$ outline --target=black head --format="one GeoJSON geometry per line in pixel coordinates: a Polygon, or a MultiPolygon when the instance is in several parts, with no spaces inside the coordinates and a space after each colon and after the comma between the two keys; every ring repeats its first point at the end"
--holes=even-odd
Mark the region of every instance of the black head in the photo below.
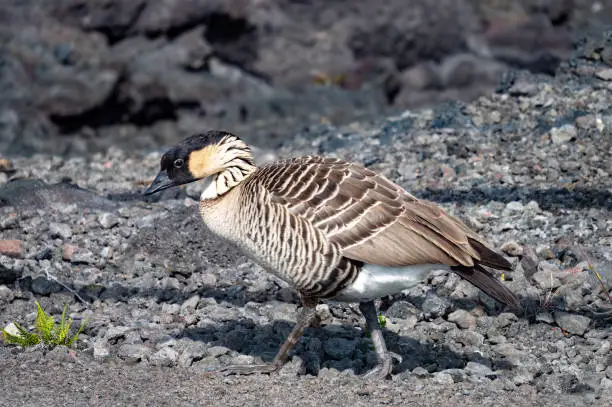
{"type": "Polygon", "coordinates": [[[173,187],[193,182],[207,177],[223,170],[224,164],[229,161],[226,156],[231,149],[227,147],[228,143],[243,146],[248,153],[248,147],[237,137],[227,132],[212,130],[202,134],[193,135],[183,140],[170,149],[161,157],[160,170],[154,180],[143,194],[148,195],[173,187]]]}

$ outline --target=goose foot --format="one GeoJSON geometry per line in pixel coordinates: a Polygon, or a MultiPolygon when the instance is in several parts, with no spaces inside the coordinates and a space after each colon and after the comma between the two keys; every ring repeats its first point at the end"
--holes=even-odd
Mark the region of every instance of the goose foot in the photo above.
{"type": "Polygon", "coordinates": [[[281,366],[275,363],[271,363],[267,364],[245,365],[231,365],[223,367],[216,371],[225,376],[230,375],[240,375],[263,374],[271,374],[275,373],[279,371],[281,366]]]}

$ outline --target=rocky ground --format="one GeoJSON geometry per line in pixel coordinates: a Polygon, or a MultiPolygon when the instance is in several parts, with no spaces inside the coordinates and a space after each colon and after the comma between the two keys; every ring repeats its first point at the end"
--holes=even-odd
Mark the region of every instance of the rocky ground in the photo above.
{"type": "Polygon", "coordinates": [[[212,237],[202,226],[197,214],[198,184],[165,192],[160,198],[144,199],[141,193],[156,172],[161,152],[112,148],[89,158],[42,155],[4,159],[0,162],[0,325],[16,321],[30,328],[35,318],[35,298],[51,314],[59,315],[65,303],[76,322],[89,319],[76,349],[0,347],[1,405],[39,405],[43,400],[58,405],[286,405],[290,399],[305,405],[424,405],[456,403],[460,405],[609,405],[612,400],[612,304],[610,300],[612,247],[612,149],[610,100],[612,91],[611,32],[582,41],[573,59],[563,64],[555,77],[525,73],[507,74],[495,93],[468,104],[453,102],[376,121],[360,121],[338,127],[322,124],[307,127],[277,150],[256,148],[257,162],[303,153],[325,153],[361,163],[384,174],[421,197],[437,201],[483,235],[512,261],[516,269],[502,278],[521,297],[521,309],[503,309],[467,283],[445,272],[433,272],[427,282],[379,304],[386,319],[385,336],[390,349],[404,357],[395,367],[391,381],[366,383],[357,376],[373,366],[375,357],[356,306],[331,303],[319,305],[322,327],[308,329],[279,376],[224,378],[213,373],[217,367],[232,363],[251,363],[271,359],[294,322],[297,300],[292,291],[235,251],[212,237]]]}
{"type": "Polygon", "coordinates": [[[374,15],[378,2],[314,2],[308,7],[298,1],[101,0],[9,1],[0,9],[0,253],[0,327],[15,321],[30,328],[36,318],[34,300],[58,317],[66,303],[75,324],[88,319],[76,349],[0,346],[0,405],[287,405],[289,400],[304,405],[608,405],[612,404],[612,182],[612,110],[612,31],[580,40],[568,61],[575,33],[596,28],[612,7],[607,1],[449,1],[447,7],[423,0],[407,10],[403,1],[390,1],[374,15]],[[521,297],[521,309],[503,309],[468,284],[445,272],[433,272],[426,283],[379,303],[389,348],[403,357],[389,381],[368,383],[358,377],[376,362],[356,305],[320,304],[321,327],[308,329],[279,376],[219,377],[213,370],[222,365],[270,360],[293,325],[298,301],[293,291],[205,231],[197,214],[197,183],[147,200],[140,194],[156,174],[162,146],[207,127],[230,129],[255,145],[257,162],[307,153],[332,154],[379,171],[422,198],[434,200],[465,221],[506,254],[516,268],[502,278],[521,297]],[[402,109],[449,99],[468,99],[487,94],[471,102],[449,102],[410,112],[402,109]],[[526,68],[534,73],[506,71],[510,67],[526,68]]]}

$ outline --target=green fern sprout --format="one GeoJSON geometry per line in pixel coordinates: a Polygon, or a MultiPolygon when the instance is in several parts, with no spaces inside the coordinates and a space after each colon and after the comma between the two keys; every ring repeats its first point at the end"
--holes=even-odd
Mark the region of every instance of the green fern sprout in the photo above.
{"type": "Polygon", "coordinates": [[[378,323],[380,328],[382,328],[386,327],[387,323],[387,320],[385,316],[381,314],[379,315],[378,316],[378,323]]]}
{"type": "Polygon", "coordinates": [[[39,303],[40,302],[36,302],[37,308],[37,314],[35,322],[35,331],[39,334],[42,341],[46,344],[52,343],[53,339],[53,329],[55,324],[54,317],[46,314],[39,303]]]}
{"type": "Polygon", "coordinates": [[[40,343],[41,339],[37,334],[29,332],[29,331],[16,323],[12,323],[16,328],[18,332],[15,334],[10,333],[4,329],[2,330],[5,342],[9,344],[15,344],[20,346],[24,348],[36,345],[40,343]]]}
{"type": "Polygon", "coordinates": [[[47,314],[42,308],[38,301],[36,301],[37,309],[37,314],[35,322],[34,333],[30,332],[16,323],[13,323],[17,329],[18,333],[11,333],[4,329],[2,331],[5,342],[9,344],[15,344],[25,348],[26,347],[37,345],[41,342],[48,346],[53,347],[60,345],[69,346],[76,342],[86,323],[87,319],[82,322],[80,327],[74,335],[69,336],[70,328],[73,322],[71,318],[66,319],[67,307],[65,304],[59,324],[56,324],[54,317],[47,314]]]}

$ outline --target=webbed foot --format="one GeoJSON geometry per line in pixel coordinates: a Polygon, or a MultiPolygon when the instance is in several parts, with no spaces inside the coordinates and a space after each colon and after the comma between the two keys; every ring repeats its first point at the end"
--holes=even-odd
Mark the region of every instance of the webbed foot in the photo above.
{"type": "Polygon", "coordinates": [[[366,373],[362,377],[365,379],[385,379],[389,377],[392,371],[393,367],[393,361],[394,359],[401,363],[402,361],[402,357],[395,353],[387,351],[378,363],[377,366],[366,373]]]}
{"type": "Polygon", "coordinates": [[[275,373],[279,371],[281,366],[275,363],[265,363],[267,364],[243,365],[231,365],[223,367],[216,371],[220,373],[225,376],[230,375],[240,375],[263,374],[270,374],[275,373]]]}

